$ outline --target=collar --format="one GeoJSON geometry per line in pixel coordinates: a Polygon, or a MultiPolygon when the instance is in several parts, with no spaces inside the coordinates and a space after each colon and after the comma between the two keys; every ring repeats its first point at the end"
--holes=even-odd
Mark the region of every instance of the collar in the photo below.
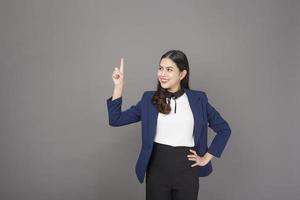
{"type": "Polygon", "coordinates": [[[167,103],[170,104],[171,97],[173,100],[174,98],[175,104],[175,108],[174,113],[176,113],[176,108],[177,106],[176,99],[184,94],[185,90],[181,88],[179,90],[175,92],[171,92],[167,90],[165,91],[165,95],[168,100],[167,103]]]}
{"type": "Polygon", "coordinates": [[[184,94],[185,90],[184,92],[184,89],[180,88],[179,90],[175,92],[171,92],[167,90],[165,91],[165,95],[167,98],[171,98],[175,100],[176,99],[184,94]]]}

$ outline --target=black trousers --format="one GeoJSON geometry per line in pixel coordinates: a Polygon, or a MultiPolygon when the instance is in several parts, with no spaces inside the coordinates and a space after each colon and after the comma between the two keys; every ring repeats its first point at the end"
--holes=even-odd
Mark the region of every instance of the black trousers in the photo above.
{"type": "Polygon", "coordinates": [[[154,142],[153,151],[149,163],[146,174],[146,200],[197,200],[199,185],[198,166],[192,167],[190,166],[196,162],[188,159],[187,155],[193,154],[188,150],[191,149],[195,150],[195,147],[184,147],[186,146],[175,147],[168,145],[158,143],[154,142]]]}

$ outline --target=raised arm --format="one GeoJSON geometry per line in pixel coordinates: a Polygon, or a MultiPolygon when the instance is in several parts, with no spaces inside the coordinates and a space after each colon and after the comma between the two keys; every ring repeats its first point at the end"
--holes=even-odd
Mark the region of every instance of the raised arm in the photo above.
{"type": "Polygon", "coordinates": [[[133,105],[128,109],[122,112],[122,96],[124,73],[124,69],[123,71],[124,65],[123,66],[124,61],[122,57],[121,59],[120,68],[115,68],[112,74],[112,78],[114,83],[114,88],[113,95],[106,100],[108,112],[109,125],[112,126],[120,126],[129,124],[140,121],[141,117],[141,103],[142,99],[138,101],[137,105],[133,105]]]}
{"type": "Polygon", "coordinates": [[[112,97],[111,97],[107,99],[107,105],[109,120],[109,125],[114,127],[121,126],[137,122],[141,120],[141,106],[143,95],[136,105],[132,105],[131,107],[124,111],[122,111],[122,96],[121,96],[116,99],[112,100],[112,97]]]}

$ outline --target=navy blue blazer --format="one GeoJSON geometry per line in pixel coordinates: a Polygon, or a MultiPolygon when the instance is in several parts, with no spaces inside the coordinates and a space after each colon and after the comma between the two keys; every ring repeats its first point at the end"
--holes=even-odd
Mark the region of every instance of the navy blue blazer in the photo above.
{"type": "MultiPolygon", "coordinates": [[[[156,91],[145,91],[142,96],[142,97],[137,103],[126,110],[122,111],[121,107],[122,103],[122,96],[116,99],[112,100],[112,96],[106,100],[108,112],[109,125],[115,127],[121,126],[141,121],[142,125],[142,143],[140,152],[136,164],[135,169],[136,175],[140,183],[143,183],[148,164],[152,151],[154,138],[156,131],[158,112],[155,105],[152,104],[151,99],[155,92],[156,91]]],[[[183,88],[188,98],[189,102],[194,118],[194,130],[193,130],[195,146],[196,151],[199,156],[203,156],[207,152],[218,158],[220,157],[226,145],[231,133],[231,130],[228,124],[222,117],[218,111],[209,103],[205,92],[183,88]],[[208,149],[207,142],[207,127],[210,127],[216,134],[208,149]]],[[[213,170],[211,160],[205,166],[194,166],[199,168],[198,175],[202,177],[209,175],[213,170]]]]}

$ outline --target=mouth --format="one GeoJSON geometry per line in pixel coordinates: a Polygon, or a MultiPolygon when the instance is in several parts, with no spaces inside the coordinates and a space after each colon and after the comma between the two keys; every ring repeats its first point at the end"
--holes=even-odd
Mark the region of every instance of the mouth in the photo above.
{"type": "Polygon", "coordinates": [[[166,83],[170,80],[167,79],[164,79],[160,78],[160,82],[162,83],[166,83]]]}

